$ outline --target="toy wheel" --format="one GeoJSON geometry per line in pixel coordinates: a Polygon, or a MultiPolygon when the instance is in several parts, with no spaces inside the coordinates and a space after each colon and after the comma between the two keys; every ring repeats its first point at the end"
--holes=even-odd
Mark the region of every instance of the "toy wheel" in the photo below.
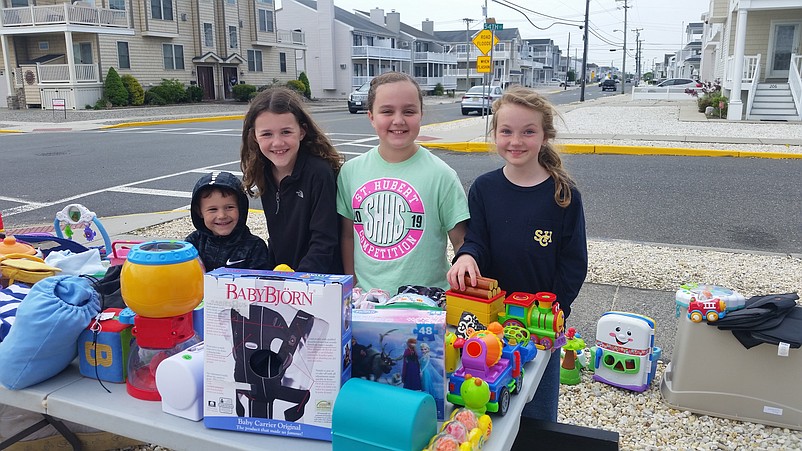
{"type": "Polygon", "coordinates": [[[523,387],[523,371],[520,376],[516,379],[516,383],[515,388],[512,394],[516,395],[520,393],[523,387]]]}
{"type": "Polygon", "coordinates": [[[701,321],[703,317],[701,313],[697,311],[694,311],[689,315],[689,319],[693,322],[697,323],[701,322],[701,321]]]}
{"type": "Polygon", "coordinates": [[[714,322],[718,320],[719,319],[719,315],[718,313],[714,311],[711,311],[706,314],[706,318],[708,322],[714,322]]]}
{"type": "Polygon", "coordinates": [[[525,326],[520,320],[516,319],[509,319],[505,321],[504,321],[503,325],[505,328],[515,326],[513,327],[518,327],[524,329],[525,329],[525,326]]]}
{"type": "Polygon", "coordinates": [[[523,327],[516,325],[504,326],[504,336],[508,343],[508,344],[512,345],[521,344],[525,346],[530,341],[530,335],[527,329],[523,327]]]}
{"type": "Polygon", "coordinates": [[[547,350],[552,348],[553,344],[553,342],[551,338],[547,337],[543,337],[542,339],[541,337],[540,343],[543,347],[543,349],[547,350]]]}
{"type": "Polygon", "coordinates": [[[503,417],[507,412],[509,407],[510,401],[510,393],[506,386],[501,389],[499,397],[498,406],[498,414],[503,417]]]}

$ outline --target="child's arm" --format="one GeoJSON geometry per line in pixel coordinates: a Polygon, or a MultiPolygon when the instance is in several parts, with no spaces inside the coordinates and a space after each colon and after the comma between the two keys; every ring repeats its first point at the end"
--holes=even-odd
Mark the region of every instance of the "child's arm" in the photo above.
{"type": "Polygon", "coordinates": [[[353,229],[354,225],[352,220],[342,216],[340,216],[341,220],[341,231],[340,242],[342,258],[344,273],[356,276],[355,275],[354,268],[354,246],[353,229]]]}
{"type": "Polygon", "coordinates": [[[467,221],[461,221],[448,231],[448,236],[454,250],[455,255],[463,245],[467,230],[467,221]]]}
{"type": "Polygon", "coordinates": [[[453,265],[449,270],[447,274],[447,279],[451,287],[454,289],[464,290],[467,286],[465,279],[465,274],[470,277],[470,286],[476,286],[477,278],[481,276],[478,266],[474,257],[469,254],[462,254],[457,259],[453,265]]]}

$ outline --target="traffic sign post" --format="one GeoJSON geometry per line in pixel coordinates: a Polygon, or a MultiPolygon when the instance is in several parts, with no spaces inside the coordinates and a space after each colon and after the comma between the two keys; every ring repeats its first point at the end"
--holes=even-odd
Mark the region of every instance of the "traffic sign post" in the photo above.
{"type": "Polygon", "coordinates": [[[498,44],[498,38],[495,37],[493,31],[485,29],[481,31],[474,37],[472,41],[475,46],[484,54],[490,52],[494,45],[498,44]]]}
{"type": "Polygon", "coordinates": [[[483,29],[486,30],[491,30],[495,31],[502,30],[503,28],[503,24],[497,23],[484,23],[484,25],[483,29]]]}

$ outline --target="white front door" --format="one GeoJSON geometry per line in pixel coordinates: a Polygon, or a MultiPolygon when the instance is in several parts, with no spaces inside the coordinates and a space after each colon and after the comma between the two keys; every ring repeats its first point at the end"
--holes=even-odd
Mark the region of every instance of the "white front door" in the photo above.
{"type": "Polygon", "coordinates": [[[7,92],[8,88],[6,77],[10,77],[11,75],[9,71],[5,71],[4,69],[0,69],[0,108],[7,108],[7,96],[10,94],[7,92]]]}
{"type": "Polygon", "coordinates": [[[777,22],[773,21],[771,25],[771,30],[769,46],[769,52],[767,64],[767,78],[788,78],[791,58],[791,53],[799,53],[800,22],[777,22]]]}

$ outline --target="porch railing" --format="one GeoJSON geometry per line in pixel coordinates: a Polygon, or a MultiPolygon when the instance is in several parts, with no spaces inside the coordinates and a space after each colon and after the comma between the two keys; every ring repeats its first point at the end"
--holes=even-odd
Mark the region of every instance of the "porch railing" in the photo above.
{"type": "MultiPolygon", "coordinates": [[[[749,85],[746,110],[748,119],[753,105],[755,92],[757,88],[760,71],[761,59],[761,54],[759,54],[755,57],[757,58],[749,57],[750,66],[754,60],[753,67],[748,68],[752,71],[751,72],[752,77],[750,80],[751,84],[749,85]]],[[[743,82],[747,81],[746,77],[743,82]]],[[[746,58],[745,60],[745,67],[746,65],[746,58]]]]}
{"type": "MultiPolygon", "coordinates": [[[[752,83],[759,79],[759,75],[760,55],[749,56],[745,55],[744,58],[743,70],[741,76],[742,83],[752,83]]],[[[725,80],[729,85],[734,79],[734,55],[727,58],[726,67],[726,76],[725,80]]]]}
{"type": "MultiPolygon", "coordinates": [[[[40,84],[57,83],[70,83],[69,64],[37,64],[38,78],[40,84]]],[[[75,64],[76,79],[76,83],[96,83],[100,81],[98,75],[98,68],[96,64],[75,64]]]]}
{"type": "Polygon", "coordinates": [[[792,54],[791,57],[791,62],[789,70],[789,85],[796,109],[798,117],[802,120],[802,55],[792,54]]]}
{"type": "Polygon", "coordinates": [[[124,10],[98,8],[65,3],[60,5],[33,6],[10,8],[3,8],[0,17],[2,27],[23,27],[60,24],[74,24],[107,27],[128,27],[128,12],[124,10]]]}
{"type": "Polygon", "coordinates": [[[411,52],[408,50],[374,46],[352,46],[352,58],[380,58],[400,60],[411,60],[411,52]]]}

